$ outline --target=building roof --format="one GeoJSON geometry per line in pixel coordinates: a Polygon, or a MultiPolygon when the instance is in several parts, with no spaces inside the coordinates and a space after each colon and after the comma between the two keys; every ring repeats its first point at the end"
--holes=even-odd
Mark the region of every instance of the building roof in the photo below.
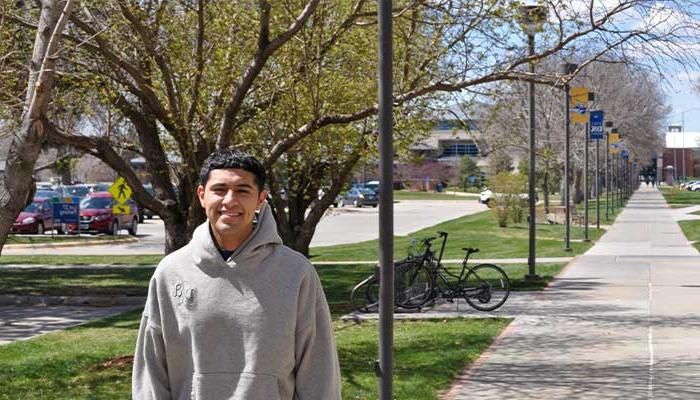
{"type": "Polygon", "coordinates": [[[666,132],[666,148],[700,148],[700,132],[693,132],[688,131],[684,132],[666,132]]]}

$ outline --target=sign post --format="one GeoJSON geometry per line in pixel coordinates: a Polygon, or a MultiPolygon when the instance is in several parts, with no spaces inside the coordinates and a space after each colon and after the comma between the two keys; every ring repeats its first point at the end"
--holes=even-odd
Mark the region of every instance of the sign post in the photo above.
{"type": "MultiPolygon", "coordinates": [[[[600,229],[600,196],[599,192],[600,188],[599,154],[599,143],[604,137],[604,115],[603,111],[591,111],[590,114],[589,133],[589,137],[591,140],[595,140],[596,146],[595,178],[596,209],[596,225],[597,229],[600,229]]],[[[586,226],[586,238],[588,238],[587,231],[587,223],[586,226]]],[[[586,213],[588,210],[588,206],[586,206],[586,213]]],[[[586,218],[587,222],[588,224],[588,218],[586,218]]]]}
{"type": "Polygon", "coordinates": [[[120,176],[109,188],[108,191],[115,199],[116,203],[113,207],[113,214],[130,214],[130,206],[125,204],[131,197],[132,190],[124,178],[120,176]]]}

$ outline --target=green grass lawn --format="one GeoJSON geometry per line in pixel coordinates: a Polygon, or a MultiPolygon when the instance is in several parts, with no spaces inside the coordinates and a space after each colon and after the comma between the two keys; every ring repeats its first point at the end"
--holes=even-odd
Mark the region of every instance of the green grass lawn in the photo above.
{"type": "Polygon", "coordinates": [[[679,224],[685,235],[688,240],[692,242],[697,242],[693,245],[700,251],[700,220],[691,220],[689,221],[680,221],[679,224]]]}
{"type": "Polygon", "coordinates": [[[51,270],[31,268],[26,269],[0,268],[0,294],[71,296],[104,295],[120,295],[143,296],[147,295],[149,281],[154,271],[154,267],[145,267],[143,268],[92,268],[88,269],[76,268],[51,270]]]}
{"type": "MultiPolygon", "coordinates": [[[[132,355],[141,311],[135,311],[79,327],[0,347],[0,399],[120,399],[129,397],[132,355]]],[[[395,322],[395,376],[397,399],[436,399],[436,391],[447,387],[455,376],[487,347],[509,321],[501,319],[465,320],[395,322]]],[[[354,285],[372,271],[372,266],[325,265],[317,267],[335,320],[336,337],[343,376],[343,392],[346,399],[376,398],[376,380],[373,369],[373,361],[377,356],[377,323],[358,324],[342,322],[336,318],[349,310],[349,292],[354,285]]],[[[145,294],[153,268],[119,269],[96,269],[36,270],[0,269],[0,293],[25,293],[67,295],[95,293],[109,294],[116,290],[133,294],[145,294]]]]}
{"type": "Polygon", "coordinates": [[[394,191],[394,200],[398,201],[405,200],[462,200],[475,201],[479,197],[478,193],[474,194],[462,195],[449,194],[445,193],[425,192],[399,191],[394,191]]]}
{"type": "Polygon", "coordinates": [[[105,235],[79,235],[81,236],[73,235],[50,235],[46,234],[41,236],[9,235],[6,244],[33,244],[56,243],[75,242],[96,241],[112,241],[116,239],[124,240],[125,239],[132,238],[132,236],[126,235],[113,236],[105,235]]]}
{"type": "MultiPolygon", "coordinates": [[[[444,259],[462,258],[464,254],[461,247],[475,247],[481,250],[475,257],[482,258],[526,258],[528,254],[528,227],[526,223],[512,224],[505,228],[497,227],[490,210],[444,222],[434,226],[417,231],[408,236],[396,236],[394,242],[394,259],[404,258],[408,251],[411,237],[420,238],[436,235],[438,230],[449,232],[448,242],[445,250],[444,259]]],[[[315,247],[310,250],[312,261],[378,260],[378,248],[377,239],[358,243],[323,247],[315,247]]],[[[581,254],[591,247],[593,243],[572,242],[572,252],[563,251],[564,226],[558,225],[538,224],[536,228],[537,242],[537,257],[569,256],[581,254]]],[[[571,239],[583,239],[583,227],[573,226],[571,230],[571,239]]],[[[604,231],[589,227],[589,237],[596,240],[604,231]]],[[[435,248],[439,249],[437,241],[435,248]]]]}
{"type": "MultiPolygon", "coordinates": [[[[6,345],[0,347],[0,399],[130,399],[132,357],[140,316],[139,310],[74,328],[6,345]]],[[[436,391],[447,387],[463,368],[478,357],[510,321],[503,319],[463,319],[446,321],[395,322],[394,350],[395,354],[395,394],[397,399],[416,400],[437,399],[436,391]]],[[[377,323],[356,324],[336,321],[335,328],[338,352],[341,366],[343,399],[376,399],[376,378],[374,374],[374,361],[377,357],[377,323]]]]}
{"type": "MultiPolygon", "coordinates": [[[[154,270],[153,266],[141,268],[84,268],[48,269],[0,268],[0,294],[68,296],[105,295],[120,295],[143,296],[147,294],[149,280],[154,270]]],[[[318,265],[316,268],[322,282],[332,314],[337,317],[352,311],[350,303],[350,294],[353,287],[372,273],[375,266],[366,264],[355,265],[318,265]]],[[[565,264],[537,264],[537,272],[544,279],[536,282],[526,282],[522,279],[527,272],[527,264],[506,264],[501,266],[509,276],[513,290],[541,290],[563,268],[565,264]]],[[[459,273],[462,265],[449,265],[450,272],[459,273]]]]}
{"type": "Polygon", "coordinates": [[[164,257],[161,255],[125,255],[121,256],[109,255],[87,255],[85,256],[79,255],[0,255],[0,265],[5,264],[34,264],[57,265],[99,265],[103,264],[108,265],[146,265],[150,266],[155,265],[164,257]]]}
{"type": "Polygon", "coordinates": [[[700,192],[694,192],[683,190],[676,190],[669,188],[662,188],[661,191],[666,201],[670,205],[683,205],[685,206],[700,205],[700,192]]]}

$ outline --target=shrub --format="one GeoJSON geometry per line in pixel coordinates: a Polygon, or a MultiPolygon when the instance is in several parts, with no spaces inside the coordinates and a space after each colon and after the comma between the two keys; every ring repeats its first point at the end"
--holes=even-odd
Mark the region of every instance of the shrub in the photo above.
{"type": "Polygon", "coordinates": [[[506,196],[508,200],[507,200],[509,212],[513,222],[517,224],[521,223],[523,221],[524,213],[523,203],[521,198],[517,195],[510,194],[506,196]]]}
{"type": "Polygon", "coordinates": [[[492,198],[490,201],[490,206],[494,217],[499,227],[507,227],[509,212],[506,202],[505,198],[501,197],[502,198],[492,198]]]}

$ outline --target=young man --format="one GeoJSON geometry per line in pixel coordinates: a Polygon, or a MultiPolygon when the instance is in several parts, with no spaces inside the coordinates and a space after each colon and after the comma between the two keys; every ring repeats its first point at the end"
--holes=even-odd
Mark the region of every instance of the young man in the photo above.
{"type": "Polygon", "coordinates": [[[266,203],[265,176],[263,166],[254,157],[232,150],[220,150],[210,155],[203,165],[197,194],[208,220],[196,229],[190,243],[162,260],[151,279],[147,303],[142,318],[134,360],[132,394],[134,399],[273,400],[340,400],[340,373],[328,306],[317,274],[306,258],[282,244],[271,212],[266,203]]]}

